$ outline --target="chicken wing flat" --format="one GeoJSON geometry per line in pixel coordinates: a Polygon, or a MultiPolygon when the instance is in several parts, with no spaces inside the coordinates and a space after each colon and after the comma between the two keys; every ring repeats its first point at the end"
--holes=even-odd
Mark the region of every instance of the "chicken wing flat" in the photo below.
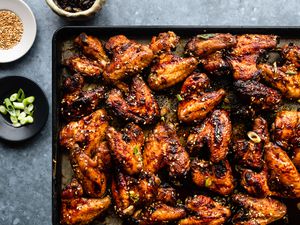
{"type": "Polygon", "coordinates": [[[300,198],[300,175],[295,166],[291,160],[288,156],[286,152],[276,145],[271,142],[265,146],[265,162],[268,169],[268,183],[271,191],[276,192],[278,196],[285,198],[300,198]]]}
{"type": "Polygon", "coordinates": [[[136,212],[133,218],[139,225],[153,225],[157,224],[157,225],[179,220],[180,219],[185,217],[186,213],[184,208],[180,207],[174,207],[161,203],[155,203],[145,208],[136,212]]]}
{"type": "Polygon", "coordinates": [[[107,105],[111,108],[116,115],[128,120],[134,121],[135,123],[144,124],[151,124],[155,122],[160,116],[160,112],[158,104],[156,100],[148,86],[146,85],[141,76],[135,76],[132,81],[129,92],[126,97],[120,90],[114,89],[109,93],[107,101],[107,105]]]}
{"type": "Polygon", "coordinates": [[[102,67],[103,68],[109,63],[109,59],[100,40],[97,38],[93,36],[88,36],[87,34],[83,33],[82,33],[77,37],[75,38],[75,42],[82,50],[84,54],[85,55],[94,59],[95,60],[97,60],[102,67]]]}
{"type": "Polygon", "coordinates": [[[254,132],[256,136],[251,140],[247,141],[249,140],[242,139],[236,140],[233,146],[233,150],[238,164],[244,167],[250,167],[250,168],[258,170],[262,168],[263,164],[263,152],[264,144],[269,142],[269,138],[268,125],[266,120],[265,120],[261,117],[257,117],[254,121],[253,128],[252,132],[254,132]]]}
{"type": "Polygon", "coordinates": [[[121,132],[117,131],[114,127],[109,127],[106,132],[106,138],[108,142],[109,147],[112,153],[117,164],[121,166],[125,172],[131,175],[136,174],[140,172],[142,168],[142,156],[141,149],[144,144],[144,137],[143,130],[138,126],[133,123],[128,123],[125,127],[121,132]]]}
{"type": "Polygon", "coordinates": [[[231,72],[231,66],[228,62],[223,51],[216,51],[216,52],[211,54],[206,57],[201,59],[200,62],[206,72],[212,75],[218,76],[222,76],[229,75],[231,72]]]}
{"type": "Polygon", "coordinates": [[[143,161],[144,171],[151,173],[156,173],[165,166],[167,166],[169,170],[169,176],[173,177],[186,175],[190,168],[190,164],[189,155],[181,144],[175,130],[171,125],[167,124],[159,123],[148,137],[145,144],[143,155],[143,161]]]}
{"type": "Polygon", "coordinates": [[[149,47],[153,52],[156,55],[166,52],[170,52],[177,47],[178,43],[179,43],[180,37],[175,34],[174,32],[170,31],[162,33],[161,33],[157,36],[152,37],[152,39],[149,47]]]}
{"type": "Polygon", "coordinates": [[[116,35],[118,36],[111,37],[108,41],[105,46],[113,55],[111,63],[107,65],[103,74],[105,80],[112,83],[116,83],[120,80],[124,79],[126,77],[137,74],[139,73],[151,63],[154,57],[152,50],[148,46],[139,44],[134,41],[130,40],[123,35],[116,35]]]}
{"type": "Polygon", "coordinates": [[[108,196],[101,199],[97,198],[93,199],[87,198],[78,198],[70,200],[62,200],[61,218],[61,222],[59,223],[66,225],[84,225],[89,223],[99,216],[106,210],[108,209],[111,203],[111,199],[108,196]]]}
{"type": "Polygon", "coordinates": [[[228,195],[233,192],[234,186],[234,180],[231,167],[227,160],[221,161],[218,163],[212,164],[208,161],[196,159],[192,161],[191,166],[192,179],[195,184],[200,187],[204,187],[208,189],[221,195],[228,195]]]}
{"type": "Polygon", "coordinates": [[[200,94],[206,91],[210,86],[210,81],[208,77],[205,73],[201,73],[195,72],[191,74],[184,82],[181,89],[181,96],[183,97],[187,97],[196,94],[200,94]]]}
{"type": "Polygon", "coordinates": [[[233,75],[235,80],[248,80],[259,77],[260,72],[257,68],[256,64],[259,56],[262,51],[275,48],[277,45],[277,41],[278,37],[273,35],[244,34],[246,35],[241,35],[237,36],[237,44],[231,53],[230,60],[229,60],[232,65],[233,69],[233,75]]]}
{"type": "Polygon", "coordinates": [[[268,87],[263,84],[253,80],[244,81],[240,80],[239,80],[234,83],[235,90],[241,95],[242,99],[243,98],[249,102],[250,104],[259,109],[263,110],[267,110],[276,109],[281,104],[282,98],[280,94],[280,93],[273,89],[268,87]]]}
{"type": "Polygon", "coordinates": [[[224,49],[228,49],[234,47],[236,44],[236,37],[228,33],[223,34],[221,33],[217,33],[215,34],[204,34],[198,35],[190,40],[186,45],[185,48],[186,53],[187,53],[194,56],[200,57],[204,57],[209,55],[217,51],[224,49]]]}
{"type": "Polygon", "coordinates": [[[239,207],[243,207],[233,216],[232,224],[241,225],[252,225],[256,224],[263,225],[269,224],[273,222],[282,218],[286,214],[287,210],[285,205],[277,200],[270,198],[254,198],[247,195],[241,194],[236,194],[232,196],[233,202],[237,204],[239,207]]]}
{"type": "Polygon", "coordinates": [[[293,149],[298,148],[300,147],[300,112],[294,111],[281,111],[276,114],[276,118],[275,121],[272,126],[273,132],[273,139],[275,140],[276,144],[285,149],[289,149],[289,148],[293,149]]]}
{"type": "Polygon", "coordinates": [[[77,120],[84,116],[85,116],[91,113],[96,110],[100,103],[104,100],[105,96],[105,88],[103,87],[99,87],[92,90],[82,91],[79,90],[65,95],[62,100],[61,103],[61,113],[63,117],[64,118],[68,121],[73,120],[77,120]]]}
{"type": "Polygon", "coordinates": [[[215,110],[210,117],[206,119],[203,123],[194,129],[191,133],[188,138],[187,143],[188,148],[192,151],[199,150],[203,148],[206,143],[210,151],[210,160],[215,163],[225,159],[228,152],[232,133],[232,127],[228,112],[224,110],[215,110]]]}
{"type": "Polygon", "coordinates": [[[175,85],[176,84],[181,82],[189,75],[195,70],[198,64],[198,60],[196,58],[192,57],[185,58],[175,55],[171,53],[167,53],[159,56],[157,61],[151,68],[151,72],[148,78],[148,83],[151,89],[157,91],[165,89],[175,85]]]}
{"type": "Polygon", "coordinates": [[[212,198],[202,195],[197,195],[192,198],[190,198],[186,199],[186,208],[194,214],[196,214],[195,216],[191,216],[186,218],[179,221],[179,225],[219,225],[224,224],[231,214],[231,213],[230,209],[213,200],[212,198]]]}
{"type": "Polygon", "coordinates": [[[104,109],[100,109],[85,117],[80,120],[75,122],[71,122],[64,127],[60,132],[59,140],[61,146],[69,150],[74,150],[72,149],[80,148],[90,156],[92,150],[96,149],[99,145],[104,139],[106,130],[108,126],[108,122],[107,115],[106,111],[104,109]]]}

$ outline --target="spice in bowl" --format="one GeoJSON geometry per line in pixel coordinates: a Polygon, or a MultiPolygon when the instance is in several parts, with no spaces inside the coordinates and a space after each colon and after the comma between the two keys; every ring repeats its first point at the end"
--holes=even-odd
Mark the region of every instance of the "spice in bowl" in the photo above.
{"type": "Polygon", "coordinates": [[[59,7],[68,12],[79,12],[84,11],[92,7],[92,6],[95,2],[95,0],[57,0],[57,3],[59,7]]]}
{"type": "Polygon", "coordinates": [[[23,35],[23,24],[21,20],[14,12],[7,10],[0,10],[0,49],[5,50],[13,48],[16,45],[20,42],[23,35]]]}

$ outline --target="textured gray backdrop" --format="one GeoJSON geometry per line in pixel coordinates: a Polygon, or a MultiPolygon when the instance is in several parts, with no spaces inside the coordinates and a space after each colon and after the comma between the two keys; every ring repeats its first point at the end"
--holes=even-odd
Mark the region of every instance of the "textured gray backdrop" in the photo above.
{"type": "MultiPolygon", "coordinates": [[[[279,1],[269,0],[250,0],[246,1],[238,0],[197,0],[107,0],[107,4],[94,20],[83,23],[73,23],[73,25],[252,25],[295,26],[299,25],[300,7],[299,0],[283,0],[279,1]]],[[[49,117],[48,123],[42,132],[33,140],[18,146],[5,144],[0,142],[0,225],[51,225],[51,118],[49,117]]],[[[0,64],[0,78],[9,75],[21,75],[29,77],[39,83],[46,93],[51,103],[51,41],[54,31],[62,26],[71,24],[61,19],[52,12],[43,0],[25,0],[32,9],[36,17],[38,25],[38,33],[34,46],[26,56],[16,62],[3,65],[0,64]]]]}

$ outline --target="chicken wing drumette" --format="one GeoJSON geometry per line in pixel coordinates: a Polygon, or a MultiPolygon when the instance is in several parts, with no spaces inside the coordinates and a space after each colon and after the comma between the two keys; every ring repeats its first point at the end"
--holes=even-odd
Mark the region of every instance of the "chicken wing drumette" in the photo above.
{"type": "Polygon", "coordinates": [[[140,44],[128,39],[128,38],[123,35],[116,35],[118,36],[111,37],[108,41],[105,46],[107,50],[111,52],[113,55],[111,62],[107,65],[103,74],[105,81],[112,83],[116,83],[126,77],[137,74],[139,73],[151,63],[154,57],[153,51],[149,47],[145,45],[140,44]]]}
{"type": "Polygon", "coordinates": [[[157,36],[152,37],[152,39],[149,47],[153,52],[156,55],[166,52],[170,52],[177,47],[180,37],[175,34],[174,32],[170,31],[162,33],[161,33],[157,36]]]}
{"type": "Polygon", "coordinates": [[[236,194],[231,197],[233,201],[237,206],[241,207],[233,217],[232,224],[243,225],[252,225],[257,224],[264,225],[269,224],[273,222],[282,218],[286,214],[287,210],[285,205],[277,200],[269,198],[254,198],[247,195],[241,194],[236,194]]]}
{"type": "Polygon", "coordinates": [[[220,225],[225,223],[231,214],[231,212],[229,208],[222,205],[211,198],[203,195],[198,195],[191,198],[186,199],[186,204],[185,204],[188,211],[195,215],[193,215],[179,221],[178,225],[220,225]]]}
{"type": "Polygon", "coordinates": [[[190,164],[189,155],[181,144],[174,128],[169,124],[159,123],[155,128],[152,133],[151,132],[146,140],[143,155],[143,161],[144,171],[152,173],[156,173],[163,167],[167,166],[171,177],[186,175],[190,168],[190,164]]]}
{"type": "Polygon", "coordinates": [[[235,80],[248,80],[256,78],[260,75],[260,71],[257,68],[256,63],[257,65],[257,60],[261,53],[265,50],[272,49],[277,46],[277,41],[278,37],[274,35],[266,35],[250,34],[241,35],[237,36],[237,44],[231,53],[229,60],[233,68],[233,75],[235,80]]]}
{"type": "Polygon", "coordinates": [[[210,117],[205,120],[202,124],[196,127],[191,133],[188,138],[187,143],[188,148],[192,151],[199,150],[203,148],[206,143],[210,151],[210,160],[213,162],[218,162],[225,159],[228,152],[231,138],[232,131],[232,127],[228,112],[221,110],[215,110],[210,117]]]}
{"type": "Polygon", "coordinates": [[[141,76],[138,75],[133,78],[129,93],[125,97],[121,90],[114,89],[109,93],[107,101],[107,105],[112,109],[115,114],[127,120],[130,120],[140,124],[150,124],[155,122],[158,118],[160,114],[158,104],[150,89],[148,87],[143,80],[141,76]]]}
{"type": "Polygon", "coordinates": [[[208,161],[196,159],[192,161],[191,166],[192,179],[194,183],[198,186],[207,188],[212,191],[222,195],[228,195],[233,192],[234,186],[234,180],[231,167],[228,161],[226,160],[218,162],[219,163],[212,164],[208,161]]]}
{"type": "Polygon", "coordinates": [[[204,57],[209,55],[219,50],[232,48],[236,43],[236,37],[228,33],[226,34],[221,34],[215,33],[217,34],[206,34],[198,35],[190,40],[185,47],[185,51],[189,54],[198,57],[204,57]]]}
{"type": "Polygon", "coordinates": [[[186,79],[182,87],[181,91],[182,101],[179,102],[178,109],[177,114],[178,112],[178,119],[183,122],[188,123],[198,122],[204,119],[222,100],[226,94],[224,89],[220,89],[217,91],[206,92],[206,90],[210,85],[208,77],[203,73],[194,73],[186,79]]]}

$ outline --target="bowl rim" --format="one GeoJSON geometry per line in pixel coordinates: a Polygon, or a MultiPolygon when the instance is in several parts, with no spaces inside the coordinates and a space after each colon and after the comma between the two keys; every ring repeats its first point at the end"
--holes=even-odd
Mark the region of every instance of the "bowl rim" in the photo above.
{"type": "Polygon", "coordinates": [[[85,16],[93,13],[97,11],[101,8],[101,5],[105,3],[106,0],[95,0],[94,4],[89,8],[89,9],[78,12],[70,12],[66,11],[58,6],[55,2],[55,0],[46,0],[47,3],[50,7],[53,10],[58,14],[62,16],[69,17],[76,17],[85,16]]]}

